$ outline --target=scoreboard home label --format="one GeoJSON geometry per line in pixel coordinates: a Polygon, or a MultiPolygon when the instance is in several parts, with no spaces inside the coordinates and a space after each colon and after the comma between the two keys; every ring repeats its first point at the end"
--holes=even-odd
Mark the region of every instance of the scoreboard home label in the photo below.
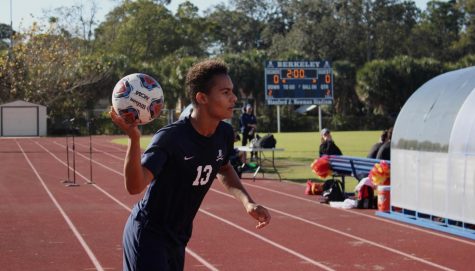
{"type": "Polygon", "coordinates": [[[333,100],[333,72],[329,61],[266,61],[265,66],[265,96],[268,105],[285,105],[289,104],[306,105],[311,105],[332,104],[333,100]]]}

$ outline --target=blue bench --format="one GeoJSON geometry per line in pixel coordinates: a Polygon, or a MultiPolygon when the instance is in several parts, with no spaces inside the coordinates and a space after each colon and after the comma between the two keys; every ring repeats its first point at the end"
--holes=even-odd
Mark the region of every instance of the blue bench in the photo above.
{"type": "MultiPolygon", "coordinates": [[[[379,163],[383,160],[369,158],[338,155],[330,155],[329,160],[330,166],[333,172],[333,177],[340,177],[342,181],[342,188],[345,192],[345,176],[350,176],[355,178],[359,181],[365,177],[367,177],[372,169],[376,163],[379,163]]],[[[390,161],[385,160],[389,165],[390,161]]]]}

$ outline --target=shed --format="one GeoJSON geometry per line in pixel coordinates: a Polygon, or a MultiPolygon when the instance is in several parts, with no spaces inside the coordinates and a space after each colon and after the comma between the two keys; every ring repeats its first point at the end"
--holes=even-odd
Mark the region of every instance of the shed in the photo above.
{"type": "Polygon", "coordinates": [[[461,232],[466,233],[470,232],[467,237],[474,238],[473,225],[475,225],[475,91],[475,66],[442,74],[430,80],[423,85],[410,97],[401,110],[395,124],[391,144],[391,209],[408,216],[412,220],[431,224],[430,228],[449,229],[461,227],[461,232]]]}
{"type": "Polygon", "coordinates": [[[47,136],[47,119],[46,106],[35,104],[20,100],[0,105],[0,136],[5,137],[28,136],[47,136]]]}

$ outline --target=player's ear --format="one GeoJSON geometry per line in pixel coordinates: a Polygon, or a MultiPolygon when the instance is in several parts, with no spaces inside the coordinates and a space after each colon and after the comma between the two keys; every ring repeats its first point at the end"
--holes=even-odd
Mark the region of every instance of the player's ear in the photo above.
{"type": "Polygon", "coordinates": [[[196,96],[196,102],[197,100],[198,104],[203,104],[207,103],[207,95],[203,92],[199,92],[201,91],[197,92],[195,98],[196,96]]]}

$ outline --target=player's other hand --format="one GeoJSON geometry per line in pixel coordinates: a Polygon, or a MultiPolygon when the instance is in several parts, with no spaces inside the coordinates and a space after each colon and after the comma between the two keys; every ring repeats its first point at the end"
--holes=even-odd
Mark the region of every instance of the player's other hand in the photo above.
{"type": "Polygon", "coordinates": [[[131,138],[135,137],[138,138],[140,137],[140,131],[138,127],[139,120],[135,120],[133,123],[129,123],[123,118],[116,113],[112,106],[111,105],[109,112],[109,114],[111,118],[113,123],[115,124],[125,133],[131,138]]]}
{"type": "Polygon", "coordinates": [[[266,208],[261,205],[252,203],[249,203],[246,207],[247,212],[255,219],[259,222],[258,223],[255,229],[259,229],[264,227],[270,223],[270,221],[271,217],[269,212],[266,208]]]}

